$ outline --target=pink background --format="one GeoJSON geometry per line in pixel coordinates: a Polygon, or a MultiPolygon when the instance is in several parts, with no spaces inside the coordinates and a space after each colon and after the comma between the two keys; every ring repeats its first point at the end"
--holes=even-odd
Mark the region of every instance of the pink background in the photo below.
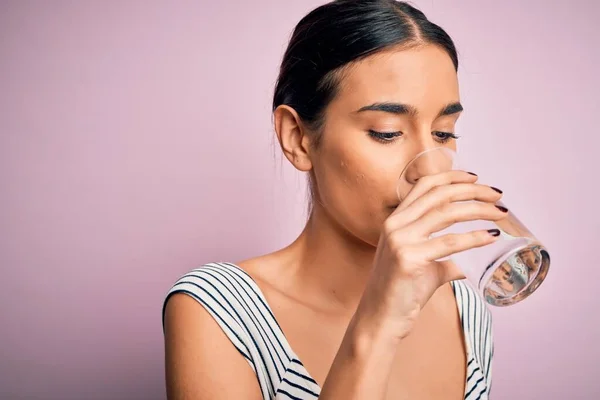
{"type": "MultiPolygon", "coordinates": [[[[160,306],[169,287],[184,272],[207,261],[233,261],[277,249],[294,239],[303,225],[305,205],[304,178],[289,167],[274,144],[269,105],[278,65],[292,27],[307,11],[323,2],[314,0],[232,2],[168,1],[4,1],[0,6],[0,399],[165,399],[160,306]]],[[[466,110],[460,126],[463,157],[475,172],[506,192],[505,201],[551,250],[553,264],[547,281],[531,299],[507,309],[494,309],[496,334],[493,399],[600,399],[599,367],[598,256],[600,222],[598,206],[600,56],[599,1],[536,1],[424,0],[414,2],[452,35],[461,54],[461,91],[466,110]]]]}

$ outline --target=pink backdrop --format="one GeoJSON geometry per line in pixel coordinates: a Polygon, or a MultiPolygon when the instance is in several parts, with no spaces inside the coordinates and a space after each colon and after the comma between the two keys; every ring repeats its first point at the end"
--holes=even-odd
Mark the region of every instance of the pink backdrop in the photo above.
{"type": "MultiPolygon", "coordinates": [[[[290,31],[299,18],[321,0],[229,2],[153,1],[2,1],[0,10],[0,399],[165,399],[160,309],[165,293],[179,275],[203,262],[239,259],[274,250],[292,240],[302,227],[305,205],[304,179],[283,162],[274,143],[269,105],[278,65],[290,31]]],[[[599,2],[423,0],[414,2],[453,36],[461,54],[461,89],[466,111],[460,126],[463,156],[475,171],[506,192],[505,201],[551,249],[553,264],[547,281],[531,299],[508,309],[494,309],[496,334],[493,399],[600,399],[600,358],[597,283],[600,277],[595,246],[599,246],[598,176],[600,65],[599,2]]]]}

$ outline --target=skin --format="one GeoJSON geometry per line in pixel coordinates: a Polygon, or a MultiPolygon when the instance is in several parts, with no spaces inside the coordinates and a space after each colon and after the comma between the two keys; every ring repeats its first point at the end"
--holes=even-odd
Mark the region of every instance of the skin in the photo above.
{"type": "MultiPolygon", "coordinates": [[[[400,206],[394,188],[403,169],[416,154],[430,147],[443,146],[456,149],[456,140],[442,142],[440,132],[454,133],[460,112],[439,116],[446,106],[460,101],[457,74],[447,53],[433,44],[415,47],[390,49],[353,64],[342,73],[339,91],[326,110],[326,120],[319,148],[313,147],[314,133],[309,131],[292,108],[282,105],[275,111],[275,128],[284,154],[297,169],[313,174],[316,195],[313,212],[304,230],[291,245],[274,253],[237,263],[253,277],[265,295],[291,346],[323,390],[320,398],[423,399],[462,399],[464,395],[466,364],[464,339],[455,299],[448,280],[463,278],[458,268],[449,262],[435,263],[432,259],[459,247],[468,248],[492,243],[495,239],[485,232],[449,240],[427,241],[431,224],[444,228],[439,215],[451,214],[449,221],[464,213],[491,220],[500,220],[504,214],[492,205],[502,196],[490,188],[476,184],[477,177],[463,172],[438,178],[438,184],[447,188],[429,195],[436,181],[416,178],[417,185],[400,206]],[[382,102],[409,104],[417,113],[394,113],[379,111],[357,111],[366,106],[382,102]],[[449,202],[473,198],[483,203],[479,209],[448,207],[449,202]],[[384,143],[369,136],[369,130],[403,133],[384,143]]],[[[167,378],[170,399],[260,398],[260,392],[253,372],[204,309],[186,295],[173,295],[167,306],[165,325],[167,378]],[[229,379],[233,374],[239,383],[234,388],[229,379]]]]}

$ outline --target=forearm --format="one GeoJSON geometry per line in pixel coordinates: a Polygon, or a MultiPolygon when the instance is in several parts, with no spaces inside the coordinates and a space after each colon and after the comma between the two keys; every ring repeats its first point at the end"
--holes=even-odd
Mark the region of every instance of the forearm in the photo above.
{"type": "Polygon", "coordinates": [[[323,386],[319,400],[354,399],[370,399],[375,400],[384,398],[386,393],[390,374],[398,345],[400,340],[397,336],[385,331],[381,325],[359,318],[354,318],[350,324],[323,386]]]}

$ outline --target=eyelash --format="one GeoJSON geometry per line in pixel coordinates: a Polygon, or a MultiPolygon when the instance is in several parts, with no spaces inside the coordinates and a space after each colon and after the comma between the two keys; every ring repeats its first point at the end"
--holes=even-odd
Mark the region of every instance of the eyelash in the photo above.
{"type": "MultiPolygon", "coordinates": [[[[393,132],[380,132],[372,130],[369,130],[369,136],[382,143],[386,144],[393,143],[394,139],[403,135],[403,133],[399,131],[393,132]]],[[[455,140],[461,138],[453,133],[447,132],[435,131],[431,133],[438,138],[440,143],[446,143],[453,139],[455,140]],[[437,135],[445,135],[441,138],[437,135]]]]}

